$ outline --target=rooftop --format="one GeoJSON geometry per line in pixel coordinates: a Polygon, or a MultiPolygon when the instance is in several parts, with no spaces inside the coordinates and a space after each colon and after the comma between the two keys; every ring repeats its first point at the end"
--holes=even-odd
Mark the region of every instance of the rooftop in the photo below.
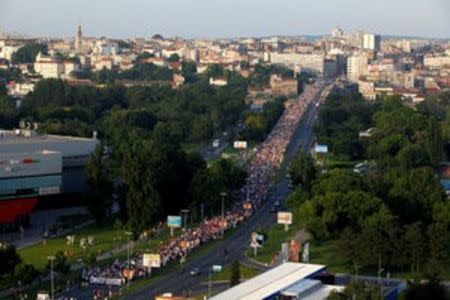
{"type": "Polygon", "coordinates": [[[12,131],[4,131],[0,130],[0,155],[8,153],[29,153],[42,152],[46,150],[60,152],[63,157],[84,156],[89,155],[98,143],[98,139],[66,136],[50,135],[43,135],[33,134],[29,136],[19,135],[12,131]]]}
{"type": "Polygon", "coordinates": [[[295,263],[289,262],[283,264],[255,277],[225,291],[211,298],[214,300],[232,300],[236,299],[248,300],[263,299],[288,287],[318,272],[323,271],[326,267],[322,265],[295,263]]]}

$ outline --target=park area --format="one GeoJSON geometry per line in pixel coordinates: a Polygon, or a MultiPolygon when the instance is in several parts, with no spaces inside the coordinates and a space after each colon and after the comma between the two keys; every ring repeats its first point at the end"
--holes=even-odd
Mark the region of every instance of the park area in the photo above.
{"type": "MultiPolygon", "coordinates": [[[[129,238],[126,234],[126,230],[116,225],[116,227],[111,220],[101,225],[93,224],[78,230],[70,234],[75,237],[75,241],[73,245],[68,245],[66,236],[62,236],[49,239],[46,244],[42,242],[38,244],[17,250],[24,264],[29,264],[34,265],[37,269],[42,271],[47,265],[49,256],[53,256],[59,252],[66,254],[71,264],[81,261],[86,261],[90,256],[95,255],[99,260],[103,260],[123,255],[127,250],[126,246],[129,238]],[[87,242],[84,250],[80,245],[81,238],[87,242]],[[90,236],[92,239],[92,245],[87,244],[90,236]]],[[[153,251],[157,249],[161,242],[166,242],[170,237],[170,232],[167,228],[163,228],[157,233],[152,233],[149,240],[135,242],[131,248],[131,252],[140,251],[153,251]]],[[[177,230],[174,235],[178,235],[177,230]]]]}

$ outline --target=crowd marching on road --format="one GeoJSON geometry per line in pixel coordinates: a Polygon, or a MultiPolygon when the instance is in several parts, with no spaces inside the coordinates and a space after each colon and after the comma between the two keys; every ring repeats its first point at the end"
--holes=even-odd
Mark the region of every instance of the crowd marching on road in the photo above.
{"type": "MultiPolygon", "coordinates": [[[[238,201],[223,216],[217,216],[210,219],[205,219],[198,227],[185,229],[180,236],[172,238],[167,244],[160,243],[159,254],[162,268],[171,261],[178,261],[183,262],[191,251],[209,240],[221,238],[224,231],[237,226],[247,218],[251,216],[253,212],[261,206],[266,197],[273,179],[283,161],[288,146],[301,118],[309,105],[320,93],[324,85],[323,81],[317,81],[316,83],[306,86],[303,93],[297,98],[288,100],[284,112],[265,141],[255,149],[254,157],[247,167],[248,179],[247,187],[242,189],[242,201],[238,201]]],[[[129,262],[116,260],[110,267],[95,267],[83,272],[83,279],[90,283],[122,286],[126,281],[150,275],[149,269],[143,266],[143,253],[132,257],[129,262]]]]}

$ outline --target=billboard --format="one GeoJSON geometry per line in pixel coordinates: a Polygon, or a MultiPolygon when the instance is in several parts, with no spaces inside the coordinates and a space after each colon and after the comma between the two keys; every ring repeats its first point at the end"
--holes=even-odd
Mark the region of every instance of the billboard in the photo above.
{"type": "Polygon", "coordinates": [[[257,234],[256,236],[256,240],[261,243],[264,241],[264,235],[260,234],[257,234]]]}
{"type": "Polygon", "coordinates": [[[222,266],[220,265],[213,265],[212,267],[212,271],[215,272],[221,272],[222,270],[222,266]]]}
{"type": "Polygon", "coordinates": [[[316,144],[314,150],[317,153],[328,153],[328,146],[326,145],[316,144]]]}
{"type": "Polygon", "coordinates": [[[237,149],[246,149],[247,147],[247,141],[234,141],[234,148],[237,149]]]}
{"type": "Polygon", "coordinates": [[[156,254],[147,253],[143,254],[143,266],[146,267],[155,268],[159,268],[161,265],[161,258],[159,254],[156,254]]]}
{"type": "Polygon", "coordinates": [[[0,178],[20,177],[35,176],[45,176],[49,174],[62,174],[62,156],[60,152],[46,151],[31,153],[1,153],[0,158],[0,178]]]}
{"type": "Polygon", "coordinates": [[[169,227],[175,227],[180,228],[182,223],[182,221],[181,216],[168,216],[167,219],[167,223],[169,227]]]}
{"type": "Polygon", "coordinates": [[[292,224],[292,221],[293,217],[291,212],[278,212],[277,217],[277,223],[280,224],[288,225],[292,224]]]}

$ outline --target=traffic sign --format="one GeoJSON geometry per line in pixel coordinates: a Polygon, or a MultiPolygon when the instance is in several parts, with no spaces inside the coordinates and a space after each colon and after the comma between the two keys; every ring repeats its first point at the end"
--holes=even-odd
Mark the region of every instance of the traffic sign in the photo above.
{"type": "Polygon", "coordinates": [[[167,219],[167,223],[169,227],[173,227],[180,228],[181,226],[182,221],[181,216],[168,216],[167,219]]]}
{"type": "Polygon", "coordinates": [[[293,217],[291,212],[278,212],[277,217],[277,223],[280,224],[288,225],[292,224],[292,221],[293,217]]]}

